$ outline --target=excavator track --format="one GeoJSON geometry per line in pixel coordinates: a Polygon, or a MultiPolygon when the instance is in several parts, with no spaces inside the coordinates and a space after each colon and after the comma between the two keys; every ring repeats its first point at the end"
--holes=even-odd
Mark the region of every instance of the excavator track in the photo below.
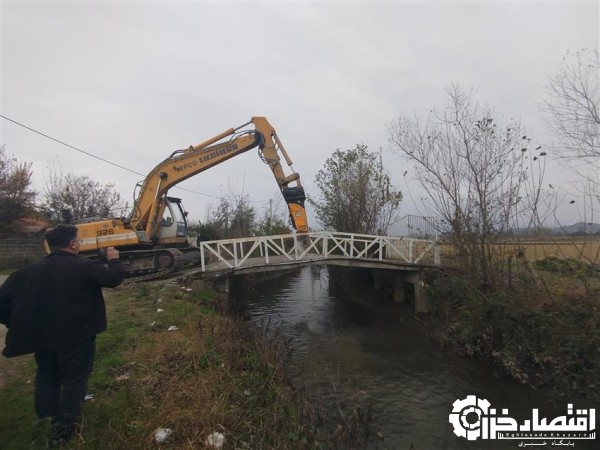
{"type": "Polygon", "coordinates": [[[186,278],[192,276],[197,275],[199,271],[198,267],[194,267],[190,268],[186,266],[173,269],[146,275],[147,276],[141,276],[126,278],[123,283],[124,286],[132,286],[138,283],[148,281],[163,279],[186,278]]]}
{"type": "Polygon", "coordinates": [[[153,280],[162,279],[185,278],[203,278],[203,274],[199,263],[195,264],[188,264],[168,270],[142,276],[131,277],[124,280],[123,284],[131,286],[139,282],[149,281],[153,280]]]}
{"type": "Polygon", "coordinates": [[[179,250],[175,248],[168,248],[155,251],[157,250],[153,250],[132,251],[122,252],[121,255],[124,258],[144,258],[146,255],[155,261],[155,265],[159,267],[166,266],[164,269],[146,273],[149,269],[145,269],[145,273],[135,274],[130,273],[124,281],[123,284],[129,284],[161,278],[183,267],[185,260],[183,253],[179,250]]]}
{"type": "Polygon", "coordinates": [[[124,279],[122,285],[130,285],[135,284],[139,282],[148,281],[161,278],[173,272],[174,268],[170,270],[166,270],[146,275],[136,276],[124,279]]]}

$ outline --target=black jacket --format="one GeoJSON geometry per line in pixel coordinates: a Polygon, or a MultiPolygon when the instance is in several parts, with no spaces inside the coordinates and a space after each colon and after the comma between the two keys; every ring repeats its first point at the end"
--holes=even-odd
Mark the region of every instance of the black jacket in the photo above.
{"type": "Polygon", "coordinates": [[[123,267],[118,259],[109,260],[107,267],[97,262],[79,257],[66,251],[54,251],[39,262],[30,265],[12,273],[0,288],[0,323],[7,325],[6,346],[2,353],[7,358],[37,351],[58,349],[72,345],[86,338],[91,337],[106,329],[106,315],[102,287],[116,287],[123,281],[123,267]]]}

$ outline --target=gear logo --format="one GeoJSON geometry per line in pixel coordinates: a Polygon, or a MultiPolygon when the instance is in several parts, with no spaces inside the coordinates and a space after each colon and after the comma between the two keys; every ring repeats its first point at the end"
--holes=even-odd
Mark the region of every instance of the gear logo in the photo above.
{"type": "MultiPolygon", "coordinates": [[[[454,427],[454,433],[459,437],[465,437],[469,440],[475,440],[481,436],[482,416],[488,414],[490,403],[486,400],[479,399],[474,395],[469,395],[463,400],[456,400],[453,404],[453,411],[449,415],[449,421],[454,427]],[[469,421],[467,416],[474,413],[478,419],[469,421]]],[[[471,419],[473,419],[474,415],[471,415],[471,419]]]]}

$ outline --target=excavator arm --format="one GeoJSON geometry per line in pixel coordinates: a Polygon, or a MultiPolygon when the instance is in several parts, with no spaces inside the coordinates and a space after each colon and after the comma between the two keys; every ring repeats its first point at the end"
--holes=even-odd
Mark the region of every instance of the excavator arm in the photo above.
{"type": "Polygon", "coordinates": [[[153,169],[142,183],[129,221],[132,228],[136,230],[142,241],[154,241],[157,237],[160,220],[165,207],[168,190],[179,183],[195,175],[258,146],[260,157],[270,168],[288,206],[293,226],[299,232],[308,232],[308,227],[304,205],[305,197],[299,174],[295,172],[286,175],[281,164],[281,156],[291,169],[292,162],[275,131],[265,117],[253,117],[251,121],[239,127],[230,129],[206,141],[183,150],[177,150],[153,169]],[[242,130],[250,124],[254,124],[254,129],[242,130]],[[220,143],[218,142],[231,135],[229,140],[220,143]]]}

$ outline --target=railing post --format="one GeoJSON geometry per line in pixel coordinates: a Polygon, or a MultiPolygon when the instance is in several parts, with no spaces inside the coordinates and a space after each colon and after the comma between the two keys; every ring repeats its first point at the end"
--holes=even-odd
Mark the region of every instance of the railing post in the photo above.
{"type": "Polygon", "coordinates": [[[297,234],[294,234],[294,260],[297,261],[298,261],[299,257],[299,241],[297,237],[297,234]]]}
{"type": "MultiPolygon", "coordinates": [[[[264,246],[264,255],[266,264],[269,264],[269,260],[268,243],[268,238],[261,239],[264,246]]],[[[263,250],[261,245],[261,253],[263,253],[263,250]]]]}
{"type": "Polygon", "coordinates": [[[206,268],[205,261],[204,248],[205,244],[201,242],[200,245],[201,263],[201,271],[204,272],[205,272],[206,268]]]}
{"type": "Polygon", "coordinates": [[[413,263],[414,260],[413,255],[413,244],[414,240],[412,239],[410,239],[409,242],[409,259],[410,263],[413,263]]]}

